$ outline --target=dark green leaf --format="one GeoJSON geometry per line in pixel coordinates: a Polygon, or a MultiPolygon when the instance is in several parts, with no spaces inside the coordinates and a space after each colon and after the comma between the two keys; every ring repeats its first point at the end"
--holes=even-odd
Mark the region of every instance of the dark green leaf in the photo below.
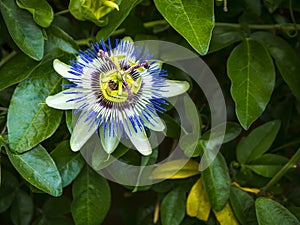
{"type": "Polygon", "coordinates": [[[20,8],[28,10],[32,15],[33,13],[33,18],[36,23],[42,27],[49,27],[52,22],[54,18],[54,14],[52,8],[46,0],[17,0],[17,4],[20,8]]]}
{"type": "Polygon", "coordinates": [[[202,55],[206,54],[208,50],[213,28],[214,28],[214,0],[204,0],[200,1],[194,0],[187,1],[179,0],[175,0],[171,1],[167,0],[154,0],[156,6],[159,11],[174,29],[184,37],[189,43],[198,53],[202,55]]]}
{"type": "Polygon", "coordinates": [[[61,87],[61,79],[52,68],[52,60],[38,67],[31,75],[31,77],[18,85],[13,95],[8,112],[8,135],[10,148],[14,151],[20,153],[27,151],[52,135],[59,126],[62,115],[62,111],[57,110],[49,107],[45,104],[45,99],[50,95],[57,93],[61,87]]]}
{"type": "Polygon", "coordinates": [[[29,13],[21,9],[17,6],[15,1],[9,0],[0,0],[0,9],[9,32],[14,41],[23,52],[32,58],[36,60],[41,60],[43,56],[44,48],[44,40],[43,35],[41,30],[35,23],[31,17],[29,13]]]}
{"type": "MultiPolygon", "coordinates": [[[[1,169],[1,177],[0,196],[0,213],[2,213],[8,209],[11,205],[15,197],[17,191],[18,185],[18,181],[16,177],[14,175],[7,171],[3,169],[1,169]]],[[[1,143],[0,145],[1,147],[1,143]]]]}
{"type": "Polygon", "coordinates": [[[0,90],[4,89],[12,85],[22,81],[27,78],[36,67],[38,63],[30,58],[26,55],[21,53],[19,53],[14,56],[8,61],[0,68],[0,90]]]}
{"type": "Polygon", "coordinates": [[[203,184],[210,203],[213,209],[217,211],[218,211],[222,210],[225,206],[229,198],[230,194],[230,179],[228,170],[225,159],[223,157],[220,152],[213,161],[209,166],[209,167],[202,172],[203,184]]]}
{"type": "Polygon", "coordinates": [[[270,13],[273,13],[280,5],[284,0],[264,0],[264,4],[266,8],[267,8],[270,13]]]}
{"type": "Polygon", "coordinates": [[[177,188],[168,193],[163,200],[161,206],[161,219],[162,225],[179,225],[183,219],[185,215],[185,211],[186,195],[185,191],[182,188],[178,187],[177,188]]]}
{"type": "Polygon", "coordinates": [[[209,49],[209,53],[215,52],[220,50],[233,44],[237,42],[242,41],[243,35],[242,31],[238,29],[229,28],[227,27],[218,26],[214,28],[212,35],[212,37],[209,49]]]}
{"type": "Polygon", "coordinates": [[[235,215],[239,221],[242,225],[256,225],[258,224],[256,219],[254,201],[252,197],[247,193],[235,187],[231,187],[230,198],[230,202],[235,215]]]}
{"type": "Polygon", "coordinates": [[[127,1],[122,1],[120,5],[119,6],[120,10],[111,12],[109,16],[109,20],[108,24],[97,33],[96,38],[99,42],[102,39],[106,39],[116,30],[129,14],[130,12],[141,0],[125,0],[127,1]]]}
{"type": "Polygon", "coordinates": [[[259,225],[299,225],[300,223],[296,217],[284,207],[280,204],[270,199],[262,197],[261,197],[256,200],[255,205],[256,209],[256,213],[259,225]]]}
{"type": "Polygon", "coordinates": [[[12,205],[11,210],[11,218],[14,225],[29,225],[34,213],[34,205],[31,197],[26,193],[25,192],[20,190],[17,194],[15,199],[12,205]]]}
{"type": "Polygon", "coordinates": [[[252,37],[263,42],[266,46],[270,52],[270,53],[275,60],[276,65],[282,77],[298,100],[300,100],[300,76],[297,75],[300,74],[300,58],[291,46],[285,41],[279,37],[277,37],[268,32],[257,32],[253,34],[252,33],[252,37]]]}
{"type": "Polygon", "coordinates": [[[9,150],[6,151],[8,155],[11,162],[16,169],[23,177],[26,180],[31,184],[41,190],[51,195],[56,196],[60,196],[62,192],[62,187],[61,178],[58,170],[53,160],[46,150],[40,145],[29,151],[22,154],[15,154],[9,150]]]}
{"type": "Polygon", "coordinates": [[[60,173],[62,180],[62,186],[64,187],[69,185],[77,176],[78,175],[85,164],[85,162],[80,153],[73,153],[70,147],[69,141],[62,141],[51,153],[51,155],[56,164],[57,167],[60,173]]]}
{"type": "Polygon", "coordinates": [[[256,159],[251,161],[250,163],[245,165],[246,167],[250,169],[254,172],[260,175],[265,177],[272,178],[283,166],[285,164],[288,162],[288,159],[282,156],[273,154],[266,154],[256,159]]]}
{"type": "Polygon", "coordinates": [[[176,138],[180,137],[181,128],[177,121],[173,118],[167,114],[162,114],[160,116],[166,125],[166,135],[167,137],[176,138]]]}
{"type": "Polygon", "coordinates": [[[72,193],[73,191],[73,201],[71,207],[72,215],[76,225],[97,225],[101,224],[107,213],[110,206],[110,189],[107,181],[102,177],[87,166],[82,170],[82,171],[73,184],[72,193]]]}
{"type": "Polygon", "coordinates": [[[264,124],[254,129],[247,137],[243,137],[240,141],[237,146],[237,158],[240,163],[244,163],[251,162],[251,161],[260,157],[269,149],[275,139],[280,127],[280,122],[279,120],[275,120],[264,124]]]}
{"type": "Polygon", "coordinates": [[[275,72],[272,59],[265,47],[253,39],[245,39],[242,43],[235,48],[230,55],[227,62],[227,69],[228,75],[231,81],[231,93],[236,105],[236,114],[243,128],[248,129],[253,122],[261,115],[270,99],[275,83],[275,72]]]}
{"type": "Polygon", "coordinates": [[[58,217],[68,213],[71,211],[71,200],[66,197],[64,195],[58,198],[50,197],[45,203],[42,208],[44,214],[48,217],[58,217]]]}

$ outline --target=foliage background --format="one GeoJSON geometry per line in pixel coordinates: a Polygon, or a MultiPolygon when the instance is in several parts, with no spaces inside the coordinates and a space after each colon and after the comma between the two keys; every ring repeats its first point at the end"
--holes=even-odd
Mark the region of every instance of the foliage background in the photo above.
{"type": "MultiPolygon", "coordinates": [[[[106,1],[87,1],[83,4],[76,0],[67,1],[49,0],[0,0],[0,142],[1,152],[0,223],[4,225],[51,225],[144,224],[181,225],[216,224],[227,225],[237,224],[284,225],[299,224],[300,213],[299,158],[300,92],[299,25],[300,2],[295,0],[173,0],[118,0],[119,10],[113,9],[115,5],[106,1]],[[220,153],[210,167],[201,173],[197,169],[201,153],[205,150],[205,145],[210,129],[210,112],[204,96],[198,86],[183,73],[173,68],[166,68],[171,78],[189,80],[192,86],[189,93],[197,107],[202,121],[202,137],[196,142],[197,150],[192,160],[171,179],[158,184],[143,188],[125,187],[107,181],[86,165],[80,154],[71,152],[69,145],[71,126],[71,112],[63,112],[49,108],[44,102],[47,96],[59,92],[62,80],[52,68],[53,59],[58,58],[66,62],[74,58],[78,48],[85,49],[90,43],[110,36],[112,39],[130,37],[134,40],[156,39],[177,43],[198,53],[211,68],[219,81],[226,99],[228,119],[226,134],[220,153]]],[[[173,111],[169,110],[163,117],[169,127],[166,139],[150,158],[142,158],[137,153],[120,146],[114,154],[122,160],[136,165],[159,161],[171,151],[171,146],[178,140],[180,127],[173,111]]],[[[177,161],[155,169],[153,178],[163,178],[169,170],[176,170],[177,161]]]]}

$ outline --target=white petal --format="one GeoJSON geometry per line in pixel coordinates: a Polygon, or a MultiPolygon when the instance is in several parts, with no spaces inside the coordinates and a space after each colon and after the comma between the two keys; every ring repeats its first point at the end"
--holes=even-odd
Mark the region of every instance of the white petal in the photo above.
{"type": "Polygon", "coordinates": [[[111,154],[117,147],[119,143],[118,135],[116,134],[109,134],[108,130],[105,134],[104,129],[102,125],[100,128],[100,135],[101,143],[104,149],[107,154],[111,154]]]}
{"type": "Polygon", "coordinates": [[[155,113],[151,113],[151,118],[148,114],[147,116],[147,120],[146,118],[143,120],[145,124],[145,126],[152,130],[157,131],[163,131],[165,128],[165,126],[163,122],[159,116],[155,113]]]}
{"type": "Polygon", "coordinates": [[[73,99],[77,99],[85,96],[86,94],[87,96],[87,92],[82,90],[82,89],[71,88],[52,96],[48,96],[46,99],[46,104],[49,106],[53,108],[65,110],[79,108],[77,107],[81,105],[80,103],[76,103],[77,101],[73,99]],[[79,93],[74,93],[77,92],[79,93]]]}
{"type": "Polygon", "coordinates": [[[166,80],[165,79],[166,85],[167,86],[160,88],[161,92],[162,90],[161,95],[166,98],[176,96],[182,94],[188,90],[190,86],[188,82],[186,81],[167,80],[166,80]]]}
{"type": "Polygon", "coordinates": [[[132,143],[140,153],[146,156],[151,154],[152,153],[152,149],[145,131],[143,127],[141,127],[141,130],[138,126],[137,129],[137,133],[134,129],[130,123],[129,126],[129,130],[127,126],[125,126],[125,130],[127,134],[127,135],[132,143]]]}
{"type": "Polygon", "coordinates": [[[64,63],[57,59],[56,58],[53,62],[53,66],[56,72],[62,76],[63,77],[69,79],[77,79],[81,77],[74,75],[68,72],[71,70],[71,67],[68,65],[64,63]]]}
{"type": "Polygon", "coordinates": [[[84,116],[78,118],[80,119],[76,122],[76,123],[75,127],[71,136],[70,144],[73,151],[79,151],[83,146],[90,138],[95,132],[97,130],[98,126],[98,124],[94,122],[89,121],[85,121],[87,118],[88,114],[86,113],[84,116]]]}

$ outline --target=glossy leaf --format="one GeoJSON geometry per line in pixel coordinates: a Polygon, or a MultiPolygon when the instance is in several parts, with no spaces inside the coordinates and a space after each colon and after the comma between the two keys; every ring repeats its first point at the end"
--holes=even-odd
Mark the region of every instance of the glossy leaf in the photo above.
{"type": "Polygon", "coordinates": [[[56,196],[60,196],[62,193],[62,187],[61,178],[58,170],[53,160],[46,150],[40,145],[29,151],[22,154],[16,154],[8,150],[6,151],[12,164],[24,179],[37,188],[51,195],[56,196]]]}
{"type": "Polygon", "coordinates": [[[166,0],[155,0],[154,2],[156,6],[159,11],[173,28],[185,38],[189,43],[198,53],[202,55],[206,54],[208,50],[213,28],[214,28],[214,0],[204,0],[200,1],[194,0],[187,1],[177,0],[172,1],[166,0]]]}
{"type": "Polygon", "coordinates": [[[161,204],[161,219],[162,225],[179,225],[183,219],[185,214],[185,208],[186,196],[185,191],[182,190],[182,188],[178,187],[177,188],[168,193],[164,198],[161,204]]]}
{"type": "Polygon", "coordinates": [[[255,203],[256,213],[259,225],[291,225],[291,224],[295,225],[299,225],[300,223],[298,219],[290,212],[285,207],[278,203],[273,200],[267,198],[261,197],[257,199],[255,203]]]}
{"type": "Polygon", "coordinates": [[[109,20],[108,24],[97,33],[96,38],[99,42],[102,39],[106,39],[116,30],[129,14],[130,12],[141,0],[127,0],[125,1],[123,0],[119,6],[119,11],[114,10],[116,11],[111,12],[109,16],[109,20]]]}
{"type": "Polygon", "coordinates": [[[258,40],[263,42],[268,49],[271,55],[275,60],[276,65],[282,77],[298,100],[300,100],[300,77],[297,75],[300,74],[300,58],[291,46],[285,41],[282,38],[275,36],[268,32],[257,32],[252,34],[252,37],[258,40]]]}
{"type": "Polygon", "coordinates": [[[242,225],[257,225],[254,202],[253,198],[247,193],[235,187],[231,187],[230,198],[230,202],[235,215],[239,221],[242,225]]]}
{"type": "Polygon", "coordinates": [[[71,207],[72,216],[74,220],[76,225],[96,225],[101,224],[107,213],[110,206],[110,189],[107,181],[102,177],[86,165],[73,184],[72,190],[73,196],[73,201],[71,207]]]}
{"type": "MultiPolygon", "coordinates": [[[[11,173],[3,169],[1,169],[1,176],[0,195],[0,213],[2,213],[8,209],[11,205],[16,195],[18,187],[18,181],[16,177],[11,173]]],[[[0,145],[1,147],[1,143],[0,145]]]]}
{"type": "Polygon", "coordinates": [[[209,166],[209,167],[202,172],[203,184],[210,203],[212,207],[215,211],[219,211],[223,209],[225,206],[229,198],[230,194],[230,179],[228,170],[225,159],[223,157],[220,152],[214,160],[209,166]]]}
{"type": "Polygon", "coordinates": [[[29,13],[21,9],[17,6],[15,1],[7,0],[0,0],[0,9],[5,22],[9,32],[14,41],[21,50],[26,54],[32,58],[36,60],[41,60],[43,56],[44,48],[44,40],[43,35],[41,30],[35,23],[31,17],[29,13]]]}
{"type": "Polygon", "coordinates": [[[227,72],[231,82],[231,94],[236,105],[236,113],[239,121],[244,129],[248,129],[253,122],[261,115],[269,101],[275,85],[275,72],[272,59],[265,47],[258,42],[252,39],[246,39],[231,52],[227,62],[227,72]]]}
{"type": "Polygon", "coordinates": [[[199,219],[205,221],[207,221],[211,210],[211,207],[205,192],[203,185],[202,178],[200,178],[193,186],[190,191],[187,199],[186,206],[187,215],[198,218],[199,219]]]}
{"type": "Polygon", "coordinates": [[[33,216],[34,212],[34,206],[32,198],[28,194],[23,191],[19,191],[16,196],[11,208],[11,218],[14,225],[29,225],[33,216]]]}
{"type": "Polygon", "coordinates": [[[215,215],[217,219],[220,224],[221,225],[229,225],[227,224],[234,225],[239,225],[239,224],[234,215],[229,203],[227,203],[224,208],[220,211],[218,212],[214,212],[215,215]]]}
{"type": "Polygon", "coordinates": [[[0,90],[4,89],[12,85],[20,82],[27,78],[36,67],[38,63],[32,59],[21,53],[19,53],[14,56],[1,67],[0,68],[0,90]]]}
{"type": "Polygon", "coordinates": [[[195,161],[191,160],[188,161],[183,159],[179,159],[177,160],[169,161],[160,165],[153,170],[152,174],[152,178],[155,179],[177,179],[190,177],[195,175],[200,174],[199,167],[199,163],[195,161]]]}
{"type": "Polygon", "coordinates": [[[25,9],[30,12],[33,16],[34,21],[40,26],[45,28],[49,26],[52,22],[54,18],[54,13],[51,6],[50,5],[46,0],[17,0],[17,4],[20,8],[25,9]]]}
{"type": "Polygon", "coordinates": [[[270,147],[275,139],[280,127],[280,122],[281,121],[275,120],[264,124],[258,127],[251,131],[251,132],[247,137],[243,137],[240,141],[237,146],[237,158],[240,163],[243,163],[250,162],[262,156],[270,147]]]}
{"type": "Polygon", "coordinates": [[[14,92],[8,112],[8,129],[9,133],[8,136],[10,148],[14,151],[20,153],[27,151],[52,135],[59,125],[62,117],[62,111],[57,110],[49,107],[45,104],[45,99],[50,95],[57,93],[61,87],[61,79],[52,68],[52,61],[49,61],[38,68],[32,73],[30,78],[19,84],[14,92]]]}
{"type": "Polygon", "coordinates": [[[56,164],[62,179],[62,186],[65,187],[69,185],[77,176],[78,175],[85,164],[85,162],[80,153],[75,153],[71,150],[70,146],[69,141],[62,141],[51,153],[51,155],[56,164]]]}

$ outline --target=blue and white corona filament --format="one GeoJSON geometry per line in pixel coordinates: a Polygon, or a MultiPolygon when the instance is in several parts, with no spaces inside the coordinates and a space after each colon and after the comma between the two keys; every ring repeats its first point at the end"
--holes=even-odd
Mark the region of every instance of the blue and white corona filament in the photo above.
{"type": "Polygon", "coordinates": [[[149,54],[143,54],[141,49],[136,47],[131,41],[116,41],[116,47],[113,49],[109,40],[108,43],[108,49],[103,41],[95,44],[85,51],[80,51],[76,60],[72,62],[68,65],[56,59],[53,63],[54,69],[64,78],[70,81],[72,84],[64,85],[67,89],[53,96],[49,96],[46,100],[47,105],[54,108],[66,110],[71,109],[80,114],[72,133],[70,144],[73,151],[79,151],[93,134],[98,130],[104,150],[109,154],[113,152],[117,146],[122,135],[127,136],[139,152],[144,155],[150,155],[152,150],[145,131],[145,127],[155,131],[163,131],[165,126],[156,112],[163,112],[164,99],[184,93],[189,87],[188,82],[182,81],[174,81],[165,79],[166,72],[160,68],[158,63],[150,59],[149,54]]]}

